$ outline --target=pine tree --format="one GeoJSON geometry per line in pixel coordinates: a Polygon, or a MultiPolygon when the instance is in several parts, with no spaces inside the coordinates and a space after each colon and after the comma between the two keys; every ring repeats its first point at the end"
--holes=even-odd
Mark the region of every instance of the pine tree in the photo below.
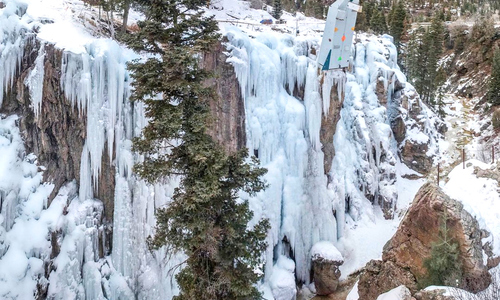
{"type": "Polygon", "coordinates": [[[369,0],[368,1],[364,1],[362,4],[362,9],[361,13],[358,13],[358,15],[356,23],[356,28],[361,31],[368,31],[369,28],[370,30],[370,23],[372,15],[374,4],[369,0]]]}
{"type": "Polygon", "coordinates": [[[212,18],[204,17],[201,8],[207,4],[207,0],[144,0],[139,3],[144,10],[145,20],[138,23],[138,32],[124,36],[127,45],[137,51],[147,54],[145,61],[138,60],[128,65],[134,80],[132,101],[143,101],[146,105],[146,115],[149,121],[140,138],[135,139],[133,149],[144,156],[144,161],[135,166],[136,173],[148,182],[153,183],[174,176],[180,176],[180,185],[176,188],[168,206],[157,211],[157,223],[154,237],[148,238],[151,248],[166,246],[167,251],[182,252],[188,257],[176,277],[181,293],[175,300],[256,299],[261,296],[255,286],[260,277],[255,271],[261,267],[262,252],[266,249],[265,239],[269,224],[267,220],[261,220],[252,228],[246,228],[253,216],[247,201],[237,201],[240,190],[252,195],[264,189],[265,185],[260,178],[267,170],[259,168],[256,158],[248,162],[246,149],[228,155],[206,131],[209,119],[209,101],[216,96],[215,92],[202,83],[212,75],[199,67],[199,58],[201,53],[209,50],[218,38],[216,21],[212,18]]]}
{"type": "Polygon", "coordinates": [[[488,95],[488,99],[491,104],[495,106],[500,104],[500,50],[497,49],[495,52],[492,63],[491,72],[491,76],[489,86],[488,95]]]}
{"type": "Polygon", "coordinates": [[[283,12],[281,0],[274,0],[274,7],[272,12],[272,16],[277,20],[279,20],[280,19],[283,12]]]}
{"type": "Polygon", "coordinates": [[[445,208],[439,231],[439,240],[436,242],[431,244],[431,256],[423,262],[427,270],[427,277],[419,280],[419,283],[422,288],[431,285],[437,285],[456,286],[461,283],[462,277],[463,276],[462,267],[459,257],[459,243],[449,237],[448,220],[447,212],[445,208]]]}
{"type": "Polygon", "coordinates": [[[371,18],[370,23],[370,28],[377,34],[382,34],[387,32],[387,24],[384,13],[382,11],[376,10],[375,10],[371,18]]]}
{"type": "Polygon", "coordinates": [[[446,113],[444,110],[444,96],[443,89],[441,88],[439,88],[437,96],[436,104],[437,106],[437,113],[440,117],[444,119],[446,117],[446,113]]]}
{"type": "Polygon", "coordinates": [[[426,61],[425,68],[426,72],[424,78],[424,84],[422,92],[424,101],[434,106],[437,88],[444,83],[444,79],[442,71],[440,71],[438,64],[440,58],[443,51],[444,39],[444,32],[443,15],[439,13],[433,20],[429,29],[424,38],[424,43],[428,45],[428,50],[426,56],[426,61]]]}
{"type": "Polygon", "coordinates": [[[129,16],[130,6],[132,0],[121,0],[121,8],[123,12],[123,21],[121,29],[121,33],[125,33],[127,29],[127,25],[129,16]]]}
{"type": "Polygon", "coordinates": [[[408,75],[424,102],[434,106],[436,94],[438,87],[444,83],[446,77],[443,71],[439,67],[438,63],[443,51],[444,39],[444,25],[441,16],[437,16],[433,20],[429,29],[425,32],[422,27],[412,33],[407,49],[407,61],[408,75]]]}
{"type": "Polygon", "coordinates": [[[401,39],[405,33],[405,28],[406,12],[403,1],[401,0],[396,4],[394,5],[392,11],[390,15],[390,33],[394,39],[394,43],[400,53],[401,46],[401,39]]]}
{"type": "Polygon", "coordinates": [[[420,27],[413,31],[410,37],[407,48],[406,59],[407,74],[412,83],[419,94],[421,94],[425,87],[425,82],[426,71],[425,67],[427,58],[428,48],[428,44],[424,44],[424,38],[426,34],[424,27],[420,27]]]}

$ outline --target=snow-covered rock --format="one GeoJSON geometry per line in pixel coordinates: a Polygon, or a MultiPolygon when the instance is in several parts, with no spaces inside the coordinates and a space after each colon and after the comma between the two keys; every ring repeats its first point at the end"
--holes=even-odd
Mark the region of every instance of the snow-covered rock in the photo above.
{"type": "Polygon", "coordinates": [[[344,260],[341,254],[331,242],[326,241],[322,241],[315,244],[311,250],[313,274],[313,279],[317,296],[318,295],[328,295],[336,291],[338,286],[339,280],[341,273],[338,267],[343,264],[344,260]]]}
{"type": "Polygon", "coordinates": [[[278,259],[269,280],[273,296],[275,300],[290,300],[294,299],[297,292],[295,281],[295,265],[294,261],[282,255],[278,259]]]}
{"type": "Polygon", "coordinates": [[[322,260],[335,261],[340,263],[344,261],[344,259],[341,254],[338,250],[331,242],[325,241],[320,241],[313,246],[311,250],[311,256],[313,261],[318,260],[322,260]]]}
{"type": "Polygon", "coordinates": [[[412,298],[410,291],[403,285],[400,286],[380,295],[377,299],[378,300],[411,300],[412,298]]]}

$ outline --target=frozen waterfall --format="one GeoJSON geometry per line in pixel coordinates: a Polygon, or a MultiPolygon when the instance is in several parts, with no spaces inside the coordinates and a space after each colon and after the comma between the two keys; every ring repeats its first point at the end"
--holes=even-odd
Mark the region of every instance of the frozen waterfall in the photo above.
{"type": "MultiPolygon", "coordinates": [[[[132,166],[142,158],[132,152],[132,138],[139,135],[146,122],[143,103],[130,103],[130,77],[125,63],[139,56],[110,39],[85,37],[72,49],[46,38],[45,23],[29,14],[26,5],[8,0],[6,8],[0,10],[0,106],[19,75],[26,47],[35,45],[34,64],[29,66],[24,81],[36,120],[43,120],[45,65],[48,47],[61,47],[60,88],[86,124],[86,136],[79,167],[79,181],[67,182],[48,206],[48,200],[54,186],[41,180],[44,169],[33,154],[26,154],[16,116],[0,116],[0,291],[0,297],[29,299],[41,287],[46,287],[49,299],[170,299],[178,292],[171,269],[182,257],[168,255],[164,249],[149,251],[145,238],[154,232],[155,209],[168,204],[179,179],[174,178],[162,185],[149,186],[133,175],[132,166]],[[112,250],[109,256],[103,255],[106,235],[103,223],[104,202],[96,198],[105,150],[115,173],[112,250]]],[[[399,111],[395,89],[395,79],[407,87],[404,92],[414,92],[397,66],[395,47],[388,38],[360,35],[354,47],[354,65],[346,74],[341,71],[320,72],[315,61],[320,36],[294,37],[287,34],[268,32],[251,37],[237,28],[228,26],[221,29],[226,38],[227,60],[234,68],[245,104],[246,145],[269,171],[264,178],[270,186],[255,197],[242,194],[242,199],[248,199],[256,220],[267,217],[271,223],[266,254],[265,278],[261,288],[269,298],[288,299],[294,298],[295,282],[310,283],[311,247],[322,240],[340,247],[347,222],[356,222],[380,207],[390,216],[397,208],[396,167],[399,163],[398,148],[390,126],[390,113],[399,111]],[[341,119],[330,136],[335,153],[333,160],[325,164],[324,125],[333,107],[339,107],[341,119]],[[376,89],[382,85],[383,97],[376,89]]],[[[434,139],[430,129],[424,133],[434,139]]]]}

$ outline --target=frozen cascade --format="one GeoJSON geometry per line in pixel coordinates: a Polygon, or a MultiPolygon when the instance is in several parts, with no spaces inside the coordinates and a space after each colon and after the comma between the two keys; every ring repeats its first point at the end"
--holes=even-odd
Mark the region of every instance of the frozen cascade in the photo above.
{"type": "MultiPolygon", "coordinates": [[[[146,237],[150,235],[156,221],[154,214],[155,208],[167,204],[177,183],[175,178],[165,185],[149,186],[132,175],[132,165],[139,158],[131,152],[131,139],[139,134],[146,123],[143,106],[140,102],[133,105],[127,100],[130,92],[126,62],[136,57],[134,53],[107,39],[95,39],[74,51],[68,50],[62,52],[61,73],[61,87],[66,96],[86,119],[87,137],[81,157],[80,182],[67,183],[47,208],[47,200],[53,185],[41,183],[43,173],[37,172],[36,157],[28,156],[25,163],[21,156],[24,148],[13,117],[0,121],[0,147],[8,147],[1,151],[10,155],[0,157],[0,167],[10,170],[2,173],[13,178],[16,173],[22,179],[25,165],[29,163],[29,175],[24,174],[25,181],[19,180],[22,186],[18,187],[10,180],[3,180],[0,184],[0,195],[2,206],[0,221],[0,298],[20,293],[21,299],[31,299],[39,286],[48,287],[48,299],[171,299],[178,291],[170,269],[181,261],[182,257],[176,256],[167,261],[164,249],[151,252],[147,248],[146,237]],[[105,246],[103,218],[103,203],[93,196],[98,184],[103,153],[107,150],[109,158],[116,171],[113,248],[110,256],[102,258],[102,250],[105,246]],[[44,277],[43,265],[53,261],[53,268],[48,279],[44,277]],[[19,237],[34,236],[38,238],[29,243],[23,242],[19,237]],[[51,249],[51,239],[61,246],[58,250],[51,249]],[[23,222],[25,218],[35,218],[35,222],[23,222]]],[[[0,13],[1,34],[0,45],[0,62],[4,68],[0,71],[2,96],[13,82],[25,45],[36,45],[30,38],[31,29],[40,26],[39,22],[24,14],[26,7],[11,0],[0,13]]],[[[43,89],[44,75],[45,43],[41,40],[37,58],[24,83],[28,87],[34,112],[39,118],[43,89]]]]}
{"type": "MultiPolygon", "coordinates": [[[[269,218],[272,226],[268,236],[269,247],[266,252],[265,285],[261,287],[269,297],[287,300],[295,294],[295,279],[309,284],[310,250],[318,241],[328,241],[337,246],[342,243],[345,224],[358,220],[373,212],[373,204],[390,203],[392,212],[396,207],[395,166],[399,162],[397,145],[390,126],[391,115],[400,112],[394,77],[405,83],[404,76],[397,67],[395,49],[388,38],[358,35],[352,73],[318,71],[312,49],[318,48],[319,37],[297,37],[276,33],[262,33],[253,38],[235,28],[227,26],[223,30],[227,39],[228,62],[233,65],[245,103],[247,147],[257,155],[268,172],[266,178],[269,188],[249,200],[256,219],[269,218]],[[322,120],[327,119],[332,105],[331,92],[334,87],[344,102],[333,140],[335,156],[330,170],[325,170],[322,136],[322,120]],[[380,81],[385,92],[383,100],[377,92],[380,81]]],[[[10,155],[0,157],[0,168],[7,168],[0,175],[10,174],[6,180],[0,180],[0,196],[2,207],[0,218],[0,296],[33,294],[38,285],[47,287],[49,299],[171,299],[178,291],[170,269],[182,260],[181,256],[166,260],[165,249],[149,252],[144,239],[153,232],[156,208],[167,204],[178,181],[174,178],[164,185],[149,186],[133,177],[132,165],[141,158],[131,152],[132,137],[139,135],[146,122],[143,104],[128,102],[130,91],[126,62],[137,56],[109,39],[93,39],[75,51],[63,50],[61,65],[61,86],[66,96],[86,119],[87,136],[81,158],[80,181],[66,184],[47,208],[47,200],[53,186],[44,183],[34,155],[24,155],[24,149],[14,117],[0,119],[0,149],[10,155]],[[104,151],[116,170],[114,196],[113,247],[110,256],[101,257],[106,237],[102,223],[104,204],[95,198],[104,151]],[[50,276],[44,278],[44,266],[52,262],[50,276]],[[50,240],[58,240],[59,250],[52,249],[50,240]],[[27,242],[18,238],[28,235],[37,237],[27,242]]],[[[25,46],[33,42],[31,28],[41,24],[22,15],[27,8],[10,0],[0,14],[0,85],[2,98],[12,85],[25,46]]],[[[45,49],[50,45],[40,40],[37,58],[24,83],[28,87],[35,115],[39,118],[43,90],[45,49]]],[[[423,108],[420,123],[425,124],[423,133],[433,141],[431,113],[423,108]]],[[[403,93],[415,93],[407,83],[403,93]]]]}
{"type": "MultiPolygon", "coordinates": [[[[399,162],[397,145],[390,125],[391,113],[402,111],[397,101],[393,101],[396,77],[405,88],[403,92],[399,91],[397,96],[414,93],[413,87],[409,84],[397,65],[396,49],[389,37],[358,35],[359,40],[355,45],[353,72],[346,74],[340,71],[319,72],[310,48],[317,48],[318,40],[273,33],[261,33],[252,39],[235,27],[227,26],[223,30],[227,38],[228,60],[234,67],[245,102],[247,141],[247,147],[255,152],[268,172],[265,178],[270,187],[249,202],[257,218],[267,217],[272,225],[268,239],[270,245],[266,253],[267,262],[273,261],[274,265],[266,264],[265,274],[275,298],[280,298],[283,288],[277,281],[278,273],[289,277],[279,262],[283,255],[295,261],[295,276],[300,282],[309,283],[310,249],[317,241],[331,241],[334,245],[341,243],[346,223],[355,222],[367,214],[372,217],[374,208],[380,205],[387,217],[392,217],[397,205],[396,176],[396,166],[399,162]],[[331,92],[335,86],[338,99],[344,100],[333,142],[335,154],[330,170],[324,170],[324,155],[320,137],[322,118],[327,119],[333,99],[331,92]],[[380,81],[383,85],[384,96],[377,89],[380,81]]],[[[435,141],[436,133],[429,120],[432,113],[423,106],[424,133],[435,141]]],[[[414,124],[413,120],[406,118],[407,124],[414,124]]]]}
{"type": "MultiPolygon", "coordinates": [[[[269,219],[272,225],[269,237],[270,246],[266,253],[266,261],[276,261],[281,254],[294,258],[296,275],[299,280],[309,283],[310,255],[309,251],[314,244],[321,240],[336,241],[336,222],[333,214],[332,199],[328,196],[326,176],[323,169],[323,155],[319,138],[323,101],[320,91],[320,80],[315,63],[309,53],[311,46],[315,41],[296,39],[288,35],[265,33],[252,39],[235,28],[227,27],[225,34],[229,40],[227,47],[230,52],[228,60],[234,66],[245,101],[247,141],[247,148],[255,150],[263,166],[269,170],[265,178],[270,187],[249,202],[254,210],[256,218],[265,217],[269,219]],[[295,90],[304,89],[304,102],[292,96],[295,90]]],[[[266,278],[277,277],[272,276],[273,272],[279,272],[280,266],[268,263],[265,270],[266,278]]]]}
{"type": "MultiPolygon", "coordinates": [[[[128,99],[130,93],[129,78],[126,68],[126,62],[136,57],[132,52],[122,48],[116,42],[109,40],[99,40],[86,46],[87,52],[81,53],[65,52],[63,56],[61,83],[67,97],[87,116],[87,138],[82,155],[79,196],[81,201],[92,198],[93,192],[97,186],[103,152],[107,146],[108,154],[116,167],[113,236],[113,247],[109,263],[111,269],[108,284],[111,299],[129,299],[132,292],[138,295],[140,299],[157,299],[170,298],[177,292],[169,269],[179,261],[175,256],[165,264],[163,250],[155,251],[153,256],[146,246],[146,237],[150,235],[156,221],[154,214],[155,208],[166,204],[177,183],[174,179],[171,186],[149,186],[132,176],[132,167],[137,158],[131,151],[131,139],[139,134],[145,124],[144,109],[141,103],[131,104],[128,99]]],[[[98,275],[95,271],[91,270],[83,274],[98,275]]],[[[91,281],[96,279],[92,276],[91,281]]]]}
{"type": "Polygon", "coordinates": [[[0,70],[3,70],[0,73],[0,106],[2,105],[5,92],[11,88],[15,76],[21,61],[24,54],[24,47],[29,37],[27,33],[27,29],[25,25],[17,21],[26,10],[26,5],[18,5],[10,1],[3,10],[0,16],[0,70]]]}

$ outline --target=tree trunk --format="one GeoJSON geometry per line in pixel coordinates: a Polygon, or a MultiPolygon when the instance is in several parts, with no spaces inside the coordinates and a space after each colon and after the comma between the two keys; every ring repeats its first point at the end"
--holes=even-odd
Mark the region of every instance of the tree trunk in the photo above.
{"type": "Polygon", "coordinates": [[[122,33],[126,33],[128,20],[130,7],[130,0],[126,0],[124,1],[123,14],[123,22],[121,31],[122,33]]]}

